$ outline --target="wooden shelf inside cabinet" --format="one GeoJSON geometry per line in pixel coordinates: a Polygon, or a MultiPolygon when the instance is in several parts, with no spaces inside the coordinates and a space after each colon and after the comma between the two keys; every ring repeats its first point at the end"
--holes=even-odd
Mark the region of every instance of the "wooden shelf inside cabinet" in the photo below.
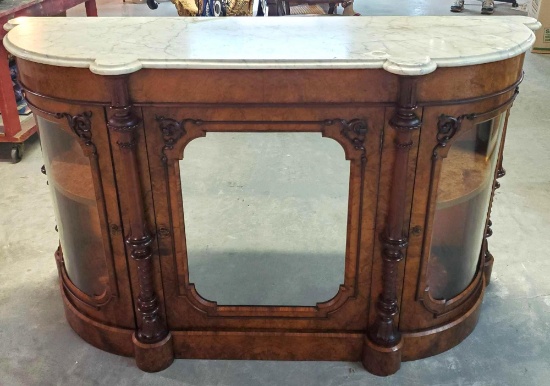
{"type": "Polygon", "coordinates": [[[456,146],[450,155],[444,160],[440,177],[439,187],[437,199],[437,208],[441,209],[460,204],[469,200],[484,190],[490,182],[492,175],[489,161],[485,155],[477,153],[473,153],[470,149],[466,149],[456,146]]]}
{"type": "Polygon", "coordinates": [[[78,202],[88,205],[96,205],[96,200],[95,193],[90,166],[88,163],[81,163],[82,159],[68,152],[67,152],[54,159],[51,163],[50,169],[47,173],[53,177],[49,179],[50,184],[54,187],[61,193],[67,197],[78,202]]]}

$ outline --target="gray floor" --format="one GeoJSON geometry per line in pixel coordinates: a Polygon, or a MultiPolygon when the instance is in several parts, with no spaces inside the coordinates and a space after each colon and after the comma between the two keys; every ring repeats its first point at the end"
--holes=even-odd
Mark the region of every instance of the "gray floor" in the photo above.
{"type": "MultiPolygon", "coordinates": [[[[432,358],[405,363],[395,376],[379,378],[366,373],[359,364],[340,362],[290,362],[177,360],[168,370],[155,374],[146,374],[136,368],[132,359],[115,356],[96,349],[82,341],[65,322],[58,287],[53,252],[57,244],[52,207],[44,176],[38,172],[42,163],[37,139],[29,140],[24,160],[18,164],[0,163],[0,378],[0,385],[311,385],[511,385],[550,385],[550,260],[545,256],[550,247],[550,154],[546,148],[550,138],[550,114],[547,103],[550,74],[550,56],[527,54],[525,65],[526,77],[511,116],[505,154],[505,166],[508,172],[497,195],[493,213],[494,235],[491,239],[491,249],[496,258],[492,283],[487,291],[479,324],[471,336],[456,348],[432,358]]],[[[358,0],[356,10],[364,14],[421,14],[448,15],[449,1],[436,0],[408,1],[358,0]]],[[[163,2],[157,11],[149,11],[146,6],[100,1],[100,15],[177,15],[172,4],[163,2]]],[[[501,4],[494,14],[515,14],[508,4],[501,4]]],[[[481,5],[474,1],[466,7],[477,14],[481,5]]],[[[69,14],[82,16],[84,7],[77,7],[69,14]]],[[[231,240],[219,248],[237,248],[231,240]]],[[[238,180],[232,186],[239,187],[238,180]]]]}

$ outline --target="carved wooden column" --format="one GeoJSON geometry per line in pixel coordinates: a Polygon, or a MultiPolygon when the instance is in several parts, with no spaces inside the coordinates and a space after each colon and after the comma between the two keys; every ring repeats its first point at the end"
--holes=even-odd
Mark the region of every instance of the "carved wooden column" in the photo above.
{"type": "Polygon", "coordinates": [[[113,76],[108,78],[111,90],[112,99],[107,126],[112,132],[120,151],[123,185],[119,188],[129,202],[128,219],[129,229],[126,229],[126,242],[129,247],[132,259],[137,266],[138,278],[137,314],[138,322],[138,327],[133,337],[135,356],[138,367],[145,371],[159,371],[164,369],[172,363],[174,357],[171,336],[161,315],[159,308],[159,300],[154,289],[154,281],[151,243],[154,239],[147,226],[136,153],[136,147],[138,140],[136,131],[140,123],[139,119],[132,111],[128,90],[127,76],[113,76]]]}
{"type": "MultiPolygon", "coordinates": [[[[492,207],[496,190],[500,188],[500,184],[499,179],[505,176],[506,172],[503,166],[503,154],[505,142],[507,125],[510,113],[510,107],[506,113],[503,129],[501,142],[499,150],[499,156],[496,169],[495,180],[493,186],[488,213],[486,228],[482,247],[483,255],[483,270],[486,286],[490,283],[494,258],[489,250],[488,243],[488,238],[493,235],[491,218],[492,207]]],[[[516,94],[518,93],[518,89],[516,89],[516,94]]]]}
{"type": "Polygon", "coordinates": [[[409,153],[412,146],[412,132],[421,127],[421,121],[415,113],[416,107],[416,78],[401,76],[400,81],[400,89],[398,106],[394,115],[390,121],[390,126],[396,130],[396,149],[390,195],[388,213],[385,231],[381,236],[383,248],[383,288],[376,305],[377,314],[375,323],[369,328],[363,350],[363,363],[366,369],[373,374],[385,376],[395,373],[400,367],[402,342],[401,335],[395,324],[395,316],[399,313],[397,294],[397,280],[399,263],[403,260],[405,249],[408,243],[408,235],[403,232],[406,212],[407,173],[409,161],[409,153]]]}

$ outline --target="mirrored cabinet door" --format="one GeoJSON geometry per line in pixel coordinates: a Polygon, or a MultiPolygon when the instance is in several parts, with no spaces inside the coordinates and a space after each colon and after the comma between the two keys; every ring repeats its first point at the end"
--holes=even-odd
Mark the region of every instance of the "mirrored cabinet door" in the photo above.
{"type": "Polygon", "coordinates": [[[344,282],[350,165],[346,160],[342,146],[332,139],[322,137],[320,133],[209,133],[203,138],[195,139],[186,146],[183,158],[180,162],[181,186],[190,281],[202,297],[222,305],[261,305],[313,306],[334,297],[344,282]]]}

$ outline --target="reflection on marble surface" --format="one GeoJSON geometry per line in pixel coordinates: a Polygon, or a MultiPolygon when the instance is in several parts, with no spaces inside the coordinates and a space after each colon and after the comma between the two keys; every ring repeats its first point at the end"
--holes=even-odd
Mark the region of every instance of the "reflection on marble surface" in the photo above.
{"type": "Polygon", "coordinates": [[[462,66],[497,61],[518,55],[530,48],[535,38],[530,29],[541,26],[535,19],[520,16],[492,18],[476,17],[418,17],[388,16],[343,18],[335,17],[273,18],[102,18],[95,19],[49,18],[21,18],[10,21],[4,28],[10,30],[3,43],[11,53],[21,58],[52,65],[89,68],[92,72],[103,75],[115,75],[134,72],[142,68],[296,69],[337,68],[383,68],[392,73],[403,75],[420,75],[433,72],[437,66],[446,67],[462,66]]]}

